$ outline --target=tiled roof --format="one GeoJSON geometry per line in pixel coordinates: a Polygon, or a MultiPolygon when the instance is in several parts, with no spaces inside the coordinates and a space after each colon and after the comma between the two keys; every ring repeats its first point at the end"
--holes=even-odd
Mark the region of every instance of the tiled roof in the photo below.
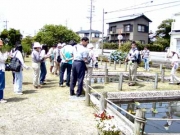
{"type": "MultiPolygon", "coordinates": [[[[90,32],[90,30],[82,30],[75,32],[81,34],[88,33],[90,32]]],[[[103,34],[102,33],[102,32],[97,30],[92,30],[91,29],[91,33],[103,34]]]]}

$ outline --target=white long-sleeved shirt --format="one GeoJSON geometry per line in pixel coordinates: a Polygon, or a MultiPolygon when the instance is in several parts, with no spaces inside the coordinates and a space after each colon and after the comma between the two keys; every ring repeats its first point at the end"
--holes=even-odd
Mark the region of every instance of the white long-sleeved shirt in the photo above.
{"type": "Polygon", "coordinates": [[[133,49],[132,48],[129,52],[128,57],[128,59],[132,61],[133,60],[137,60],[138,58],[138,56],[139,52],[137,48],[133,49]]]}
{"type": "Polygon", "coordinates": [[[95,63],[96,59],[94,52],[93,48],[92,50],[91,48],[89,51],[89,56],[91,59],[91,61],[88,65],[87,63],[87,67],[93,67],[95,63]]]}
{"type": "Polygon", "coordinates": [[[5,53],[0,52],[0,71],[1,69],[4,73],[5,69],[5,63],[8,57],[8,53],[7,52],[5,53]]]}
{"type": "Polygon", "coordinates": [[[28,67],[24,62],[24,60],[21,52],[17,50],[13,53],[13,57],[15,57],[19,59],[22,65],[22,69],[23,67],[27,69],[28,67]]]}

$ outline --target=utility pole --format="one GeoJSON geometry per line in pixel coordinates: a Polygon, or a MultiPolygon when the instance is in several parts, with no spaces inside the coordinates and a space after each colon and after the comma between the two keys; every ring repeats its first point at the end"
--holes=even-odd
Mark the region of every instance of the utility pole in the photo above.
{"type": "Polygon", "coordinates": [[[10,21],[5,20],[7,21],[3,21],[5,24],[5,28],[7,31],[7,23],[10,21]]]}
{"type": "Polygon", "coordinates": [[[102,30],[102,44],[101,48],[102,46],[102,50],[101,54],[103,55],[103,50],[104,38],[104,15],[105,13],[103,8],[103,22],[102,27],[103,25],[102,30]]]}
{"type": "Polygon", "coordinates": [[[68,27],[68,20],[66,18],[66,27],[68,27]]]}
{"type": "Polygon", "coordinates": [[[93,5],[93,0],[91,0],[90,11],[90,25],[89,38],[89,42],[91,42],[92,36],[92,19],[93,5]]]}

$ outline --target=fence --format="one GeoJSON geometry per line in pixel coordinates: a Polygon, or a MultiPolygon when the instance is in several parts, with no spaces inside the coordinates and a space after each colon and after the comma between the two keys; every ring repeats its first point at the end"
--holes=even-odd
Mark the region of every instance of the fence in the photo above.
{"type": "MultiPolygon", "coordinates": [[[[109,111],[110,109],[112,113],[118,117],[122,117],[120,119],[124,121],[127,125],[133,131],[133,135],[143,135],[144,133],[144,127],[146,122],[148,121],[152,121],[156,120],[161,121],[180,121],[180,119],[174,119],[166,118],[168,119],[160,118],[145,118],[145,112],[141,109],[137,109],[136,111],[136,115],[133,115],[122,108],[116,105],[116,104],[109,100],[107,96],[109,94],[106,92],[100,93],[96,90],[91,87],[90,84],[91,79],[87,78],[85,84],[86,84],[86,88],[84,88],[85,92],[85,98],[86,96],[85,102],[86,106],[90,106],[90,104],[91,100],[94,104],[98,106],[99,104],[99,110],[104,111],[104,110],[109,111]],[[126,114],[134,119],[134,123],[129,123],[129,121],[122,115],[119,114],[121,113],[117,111],[117,110],[113,108],[115,107],[122,111],[126,114]],[[91,91],[93,91],[100,96],[100,100],[99,100],[95,97],[94,93],[91,93],[91,91]]],[[[158,135],[165,135],[165,133],[161,134],[158,135]]],[[[169,133],[167,134],[169,135],[169,133]]],[[[122,75],[121,76],[122,78],[122,75]]]]}

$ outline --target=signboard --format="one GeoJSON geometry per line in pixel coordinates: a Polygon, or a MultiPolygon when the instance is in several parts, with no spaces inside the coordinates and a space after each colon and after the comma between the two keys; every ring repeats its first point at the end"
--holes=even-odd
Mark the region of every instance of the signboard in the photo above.
{"type": "Polygon", "coordinates": [[[123,38],[123,36],[122,35],[118,35],[118,40],[122,40],[123,38]]]}

